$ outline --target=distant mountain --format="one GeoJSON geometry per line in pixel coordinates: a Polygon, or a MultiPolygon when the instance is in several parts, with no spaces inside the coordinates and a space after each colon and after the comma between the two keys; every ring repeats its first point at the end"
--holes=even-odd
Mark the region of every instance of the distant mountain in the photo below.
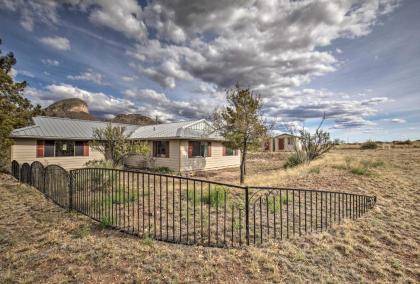
{"type": "Polygon", "coordinates": [[[141,125],[149,125],[154,124],[157,122],[156,121],[149,117],[139,114],[119,114],[114,117],[114,118],[110,120],[111,122],[120,123],[130,124],[141,125]]]}
{"type": "Polygon", "coordinates": [[[64,99],[56,102],[44,109],[46,116],[59,117],[88,120],[98,120],[94,116],[90,114],[87,103],[80,99],[76,98],[72,98],[68,99],[64,99]]]}
{"type": "MultiPolygon", "coordinates": [[[[92,120],[101,120],[96,118],[96,117],[89,113],[89,109],[87,103],[79,98],[74,98],[60,100],[54,103],[44,109],[46,116],[59,117],[69,118],[73,119],[92,120]]],[[[139,114],[117,114],[113,119],[109,120],[110,122],[130,124],[141,125],[149,125],[154,124],[157,122],[150,117],[139,114]]]]}

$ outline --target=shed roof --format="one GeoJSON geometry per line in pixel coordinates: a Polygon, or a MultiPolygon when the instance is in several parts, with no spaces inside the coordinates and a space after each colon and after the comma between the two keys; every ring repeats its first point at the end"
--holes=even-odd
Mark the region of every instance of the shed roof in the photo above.
{"type": "MultiPolygon", "coordinates": [[[[33,118],[34,125],[22,128],[16,129],[12,132],[11,137],[16,138],[29,138],[58,139],[87,140],[92,140],[94,129],[99,128],[105,128],[109,122],[52,117],[39,116],[33,118]]],[[[113,123],[113,125],[126,127],[126,134],[132,139],[140,139],[144,140],[157,139],[198,139],[223,140],[223,137],[213,130],[211,124],[207,121],[203,119],[201,120],[189,121],[152,125],[142,126],[127,124],[113,123]]]]}
{"type": "Polygon", "coordinates": [[[279,134],[273,137],[273,138],[284,137],[294,137],[299,138],[299,136],[288,133],[282,133],[280,134],[279,134]]]}

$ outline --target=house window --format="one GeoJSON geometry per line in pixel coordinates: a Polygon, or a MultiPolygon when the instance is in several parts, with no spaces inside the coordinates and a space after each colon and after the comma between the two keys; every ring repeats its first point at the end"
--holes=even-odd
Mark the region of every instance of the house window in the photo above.
{"type": "Polygon", "coordinates": [[[188,151],[189,157],[211,157],[211,144],[210,142],[200,141],[190,141],[188,151]]]}
{"type": "Polygon", "coordinates": [[[55,144],[55,156],[57,157],[74,156],[75,152],[75,145],[74,141],[56,141],[55,144]]]}
{"type": "Polygon", "coordinates": [[[84,156],[84,153],[85,143],[81,141],[76,141],[75,144],[75,156],[84,156]]]}
{"type": "Polygon", "coordinates": [[[156,157],[169,157],[169,141],[154,141],[153,144],[153,156],[156,157]]]}
{"type": "Polygon", "coordinates": [[[288,145],[293,145],[293,139],[295,138],[290,137],[288,139],[287,137],[288,143],[288,145]]]}
{"type": "Polygon", "coordinates": [[[89,156],[89,147],[87,141],[76,141],[54,140],[44,140],[46,141],[38,140],[37,143],[37,157],[57,157],[80,156],[89,156]]]}
{"type": "Polygon", "coordinates": [[[226,147],[224,145],[224,156],[236,156],[237,154],[237,150],[233,149],[234,148],[226,147]]]}
{"type": "Polygon", "coordinates": [[[54,157],[55,155],[55,141],[51,140],[46,140],[44,146],[44,157],[54,157]]]}

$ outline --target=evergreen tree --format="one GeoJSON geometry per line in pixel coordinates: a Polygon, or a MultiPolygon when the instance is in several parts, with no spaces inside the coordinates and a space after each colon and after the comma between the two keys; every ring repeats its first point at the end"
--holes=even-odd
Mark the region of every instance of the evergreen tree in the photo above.
{"type": "Polygon", "coordinates": [[[213,117],[213,121],[216,128],[226,140],[225,145],[228,147],[241,150],[240,177],[240,183],[243,184],[246,174],[246,163],[248,151],[260,147],[261,138],[266,136],[268,128],[261,115],[262,105],[261,97],[248,88],[241,88],[237,84],[234,88],[227,90],[227,106],[220,110],[216,111],[213,117]]]}
{"type": "Polygon", "coordinates": [[[9,169],[10,159],[10,148],[14,141],[9,137],[13,129],[23,127],[29,125],[33,116],[38,115],[42,113],[41,107],[38,105],[34,107],[28,99],[23,96],[23,91],[27,85],[26,81],[20,82],[15,82],[12,76],[12,67],[17,63],[12,51],[3,56],[0,49],[0,170],[4,171],[9,169]]]}

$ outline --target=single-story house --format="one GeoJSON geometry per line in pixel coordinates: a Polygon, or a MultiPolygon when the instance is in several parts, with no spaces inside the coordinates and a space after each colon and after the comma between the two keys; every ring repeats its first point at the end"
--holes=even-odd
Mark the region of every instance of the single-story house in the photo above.
{"type": "MultiPolygon", "coordinates": [[[[149,144],[152,151],[150,159],[155,167],[167,167],[177,172],[203,171],[233,167],[240,167],[240,151],[233,149],[229,149],[222,144],[224,140],[212,127],[211,123],[203,119],[201,120],[170,123],[143,126],[113,123],[117,126],[124,126],[129,139],[136,141],[143,141],[149,144]]],[[[34,125],[14,130],[11,135],[15,142],[11,150],[11,159],[20,163],[38,161],[45,165],[56,164],[66,169],[81,168],[90,160],[99,160],[104,159],[103,154],[91,148],[89,142],[93,136],[94,129],[107,127],[107,122],[51,117],[38,116],[33,118],[34,125]]],[[[145,164],[137,154],[126,159],[126,165],[133,167],[145,164]]]]}
{"type": "Polygon", "coordinates": [[[261,144],[262,150],[262,151],[269,152],[295,151],[295,145],[299,150],[301,147],[301,145],[299,137],[289,134],[281,134],[274,137],[270,137],[265,139],[264,138],[261,144]]]}

